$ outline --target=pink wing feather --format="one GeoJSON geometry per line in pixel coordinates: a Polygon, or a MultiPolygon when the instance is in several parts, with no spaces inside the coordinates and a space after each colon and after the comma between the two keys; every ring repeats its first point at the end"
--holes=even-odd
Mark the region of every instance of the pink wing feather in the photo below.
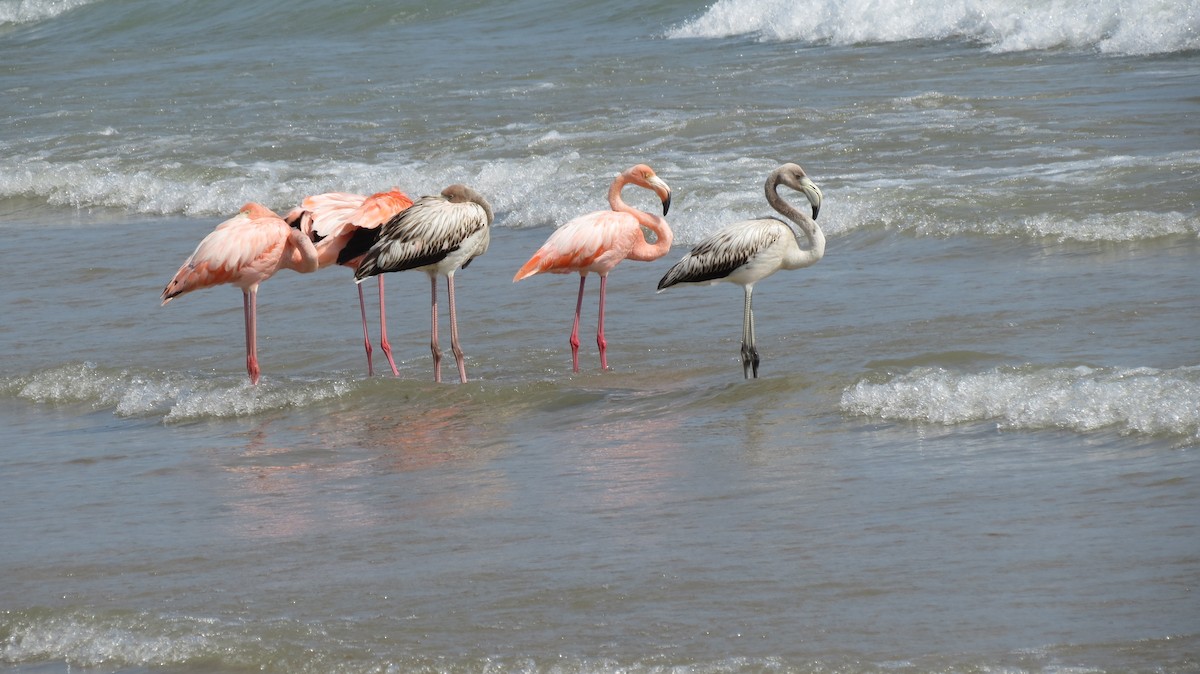
{"type": "Polygon", "coordinates": [[[219,225],[201,241],[193,253],[179,269],[162,293],[163,303],[187,292],[226,283],[248,290],[270,277],[278,270],[290,235],[290,228],[287,223],[265,207],[254,204],[243,208],[242,212],[219,225]]]}
{"type": "Polygon", "coordinates": [[[514,280],[520,280],[539,273],[552,273],[593,272],[605,274],[626,257],[633,246],[642,236],[640,225],[631,214],[612,211],[596,211],[573,219],[557,229],[531,258],[515,275],[514,280]]]}
{"type": "Polygon", "coordinates": [[[302,201],[301,208],[311,214],[312,225],[311,232],[304,233],[322,238],[336,237],[346,232],[352,221],[349,217],[362,206],[366,198],[362,195],[342,192],[330,192],[307,197],[302,201]]]}

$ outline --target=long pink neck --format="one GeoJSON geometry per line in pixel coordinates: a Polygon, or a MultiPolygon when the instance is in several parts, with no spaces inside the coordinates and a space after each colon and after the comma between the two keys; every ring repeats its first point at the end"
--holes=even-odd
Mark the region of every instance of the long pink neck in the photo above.
{"type": "Polygon", "coordinates": [[[310,239],[298,230],[289,228],[289,247],[281,261],[283,266],[301,273],[309,273],[315,271],[319,268],[319,253],[310,239]]]}
{"type": "Polygon", "coordinates": [[[608,200],[613,211],[628,213],[635,218],[640,225],[652,231],[656,238],[653,244],[649,243],[643,235],[625,258],[637,261],[651,261],[659,259],[669,252],[673,241],[673,233],[665,219],[659,216],[644,212],[634,208],[625,203],[621,197],[621,190],[629,181],[625,174],[621,174],[611,185],[608,194],[608,200]]]}

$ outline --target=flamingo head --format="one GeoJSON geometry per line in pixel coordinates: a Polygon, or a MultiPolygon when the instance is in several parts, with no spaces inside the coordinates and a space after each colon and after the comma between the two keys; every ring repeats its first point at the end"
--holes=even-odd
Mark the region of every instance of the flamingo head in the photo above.
{"type": "Polygon", "coordinates": [[[638,164],[626,170],[623,174],[627,181],[655,192],[663,203],[663,215],[667,215],[671,202],[671,188],[661,179],[655,173],[650,167],[644,164],[638,164]]]}
{"type": "Polygon", "coordinates": [[[250,219],[257,219],[271,217],[278,218],[279,216],[269,208],[258,203],[254,202],[248,202],[241,207],[238,214],[244,215],[250,219]]]}
{"type": "Polygon", "coordinates": [[[792,163],[781,166],[780,177],[780,183],[803,193],[808,200],[812,208],[812,219],[817,219],[823,196],[819,187],[809,179],[801,167],[792,163]]]}

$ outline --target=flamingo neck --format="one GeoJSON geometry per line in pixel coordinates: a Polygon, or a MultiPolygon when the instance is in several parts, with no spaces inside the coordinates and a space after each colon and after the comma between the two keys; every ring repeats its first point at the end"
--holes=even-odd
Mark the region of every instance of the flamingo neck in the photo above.
{"type": "Polygon", "coordinates": [[[610,187],[608,197],[610,208],[614,211],[626,213],[634,217],[640,225],[654,233],[656,242],[650,244],[643,235],[626,257],[636,261],[651,261],[659,259],[669,252],[673,242],[673,232],[664,218],[634,208],[625,203],[621,197],[621,193],[628,180],[624,174],[620,174],[610,187]]]}
{"type": "Polygon", "coordinates": [[[796,269],[812,265],[821,260],[825,252],[826,240],[823,231],[810,216],[791,205],[778,194],[777,189],[780,179],[779,173],[774,173],[765,190],[767,200],[774,209],[797,225],[806,238],[806,246],[800,242],[800,235],[796,235],[798,250],[783,261],[785,269],[796,269]]]}
{"type": "Polygon", "coordinates": [[[316,271],[320,266],[320,255],[311,240],[299,230],[289,228],[289,249],[283,257],[283,266],[301,273],[308,273],[316,271]]]}

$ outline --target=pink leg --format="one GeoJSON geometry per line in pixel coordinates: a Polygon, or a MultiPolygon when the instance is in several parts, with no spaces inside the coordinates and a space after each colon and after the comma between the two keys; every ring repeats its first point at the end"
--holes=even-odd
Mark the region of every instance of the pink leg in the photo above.
{"type": "MultiPolygon", "coordinates": [[[[384,294],[384,278],[382,274],[377,276],[378,280],[379,306],[381,333],[381,349],[384,353],[394,376],[399,376],[398,370],[394,361],[390,344],[387,337],[384,294]]],[[[364,330],[365,328],[365,315],[364,317],[364,330]]]]}
{"type": "Polygon", "coordinates": [[[256,385],[260,378],[260,370],[257,357],[256,336],[256,290],[244,291],[244,315],[246,332],[246,357],[247,371],[252,385],[256,385]]]}
{"type": "Polygon", "coordinates": [[[362,319],[362,324],[364,344],[368,367],[368,377],[373,376],[372,352],[372,346],[370,340],[366,316],[364,295],[361,284],[356,284],[360,306],[360,311],[362,319]]]}
{"type": "Polygon", "coordinates": [[[451,338],[452,352],[455,358],[461,383],[466,383],[467,379],[465,367],[465,357],[459,343],[456,316],[454,281],[453,271],[447,276],[449,311],[450,316],[451,338]]]}
{"type": "Polygon", "coordinates": [[[579,372],[578,352],[580,344],[578,335],[582,303],[584,294],[584,287],[586,279],[586,274],[581,274],[577,303],[572,331],[569,341],[571,346],[572,354],[573,372],[579,372]]]}
{"type": "Polygon", "coordinates": [[[601,369],[607,371],[606,352],[607,344],[604,334],[604,324],[605,306],[607,275],[601,275],[598,324],[596,341],[599,349],[601,369]]]}
{"type": "Polygon", "coordinates": [[[431,350],[434,362],[434,377],[436,384],[441,382],[440,366],[441,362],[441,353],[438,341],[438,320],[436,275],[430,274],[431,284],[431,350]]]}

